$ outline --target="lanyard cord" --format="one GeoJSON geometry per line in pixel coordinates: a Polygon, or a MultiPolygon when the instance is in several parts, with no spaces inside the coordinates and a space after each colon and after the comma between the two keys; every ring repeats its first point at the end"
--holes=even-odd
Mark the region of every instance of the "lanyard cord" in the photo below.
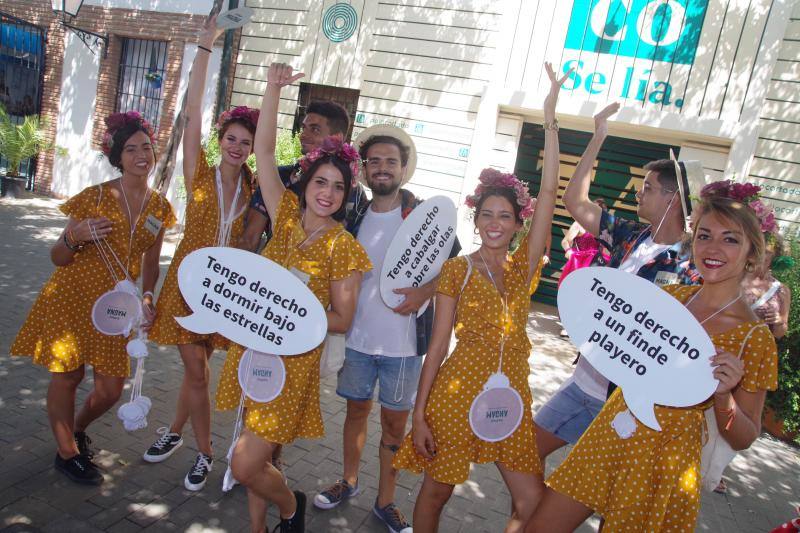
{"type": "Polygon", "coordinates": [[[129,237],[128,258],[125,270],[126,274],[130,264],[130,260],[132,253],[133,238],[140,218],[147,203],[151,192],[149,188],[147,190],[141,204],[139,212],[135,220],[133,219],[128,200],[126,194],[124,185],[120,177],[120,186],[128,215],[130,235],[129,237]]]}
{"type": "Polygon", "coordinates": [[[102,260],[106,266],[111,275],[113,280],[116,282],[122,281],[124,279],[131,281],[127,269],[123,264],[111,246],[106,240],[101,238],[97,235],[96,230],[92,225],[87,223],[89,227],[93,242],[94,242],[102,260]],[[118,277],[113,266],[112,257],[123,273],[123,277],[118,277]]]}
{"type": "MultiPolygon", "coordinates": [[[[728,302],[728,303],[706,318],[700,322],[701,325],[717,315],[732,305],[742,298],[741,290],[737,297],[728,302]]],[[[687,308],[702,291],[703,287],[701,287],[689,300],[685,305],[687,308]]]]}
{"type": "Polygon", "coordinates": [[[502,333],[500,343],[500,351],[498,369],[498,373],[502,373],[502,365],[504,350],[504,345],[506,338],[506,322],[508,318],[508,313],[507,298],[505,294],[501,295],[492,273],[482,254],[480,247],[478,251],[480,257],[486,269],[490,279],[500,298],[503,308],[503,315],[501,329],[502,327],[502,333]]]}
{"type": "Polygon", "coordinates": [[[236,208],[241,191],[242,175],[240,171],[236,188],[230,207],[226,217],[225,210],[221,174],[219,167],[217,167],[215,176],[219,213],[219,220],[217,236],[217,246],[227,246],[229,242],[232,231],[233,221],[236,214],[236,208]]]}

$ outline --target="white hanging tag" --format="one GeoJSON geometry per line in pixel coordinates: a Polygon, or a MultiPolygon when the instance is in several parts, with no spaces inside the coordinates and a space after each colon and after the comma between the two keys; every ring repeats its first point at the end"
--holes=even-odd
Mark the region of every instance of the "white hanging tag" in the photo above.
{"type": "Polygon", "coordinates": [[[284,363],[281,357],[256,351],[248,348],[242,356],[238,368],[238,378],[242,390],[249,399],[261,403],[267,403],[276,398],[282,391],[286,376],[284,363]]]}
{"type": "Polygon", "coordinates": [[[131,294],[138,297],[139,294],[138,289],[134,283],[128,279],[123,279],[116,284],[114,290],[131,294]]]}
{"type": "Polygon", "coordinates": [[[128,355],[136,359],[144,358],[148,356],[148,351],[146,343],[140,338],[136,338],[129,341],[126,346],[126,350],[128,355]]]}
{"type": "Polygon", "coordinates": [[[491,375],[485,384],[483,390],[474,400],[470,408],[469,421],[473,432],[479,439],[489,442],[497,442],[505,439],[515,432],[521,423],[523,412],[523,402],[517,391],[510,387],[510,382],[503,373],[499,372],[491,375]]]}
{"type": "Polygon", "coordinates": [[[138,322],[141,316],[141,306],[138,296],[129,292],[116,289],[105,293],[98,298],[92,309],[92,321],[95,328],[100,332],[106,335],[129,335],[131,330],[138,322]]]}
{"type": "Polygon", "coordinates": [[[631,438],[637,429],[637,424],[635,419],[629,410],[627,410],[621,412],[616,415],[611,423],[612,428],[616,431],[620,438],[625,439],[631,438]]]}

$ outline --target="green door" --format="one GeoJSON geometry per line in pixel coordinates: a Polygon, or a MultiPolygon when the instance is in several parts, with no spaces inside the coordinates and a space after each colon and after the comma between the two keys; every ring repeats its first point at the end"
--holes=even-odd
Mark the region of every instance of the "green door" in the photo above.
{"type": "MultiPolygon", "coordinates": [[[[652,160],[668,158],[671,147],[677,155],[679,148],[674,146],[618,137],[608,137],[595,163],[593,180],[590,190],[590,198],[603,197],[611,212],[617,215],[632,219],[636,219],[636,207],[635,192],[645,174],[642,166],[652,160]]],[[[539,287],[534,296],[535,300],[552,305],[556,304],[557,283],[566,260],[560,243],[573,221],[564,207],[562,197],[568,182],[579,160],[591,137],[591,133],[573,130],[561,129],[559,133],[560,154],[559,191],[552,229],[551,263],[544,269],[539,287]]],[[[532,196],[538,195],[544,149],[544,131],[539,124],[524,123],[522,130],[515,169],[516,176],[528,183],[532,196]]]]}

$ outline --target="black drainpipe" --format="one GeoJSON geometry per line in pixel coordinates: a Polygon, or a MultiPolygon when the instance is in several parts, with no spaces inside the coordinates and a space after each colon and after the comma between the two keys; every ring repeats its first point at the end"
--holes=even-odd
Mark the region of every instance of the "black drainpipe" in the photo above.
{"type": "MultiPolygon", "coordinates": [[[[226,101],[225,101],[227,94],[230,81],[229,77],[230,73],[230,65],[232,61],[233,49],[234,31],[227,31],[225,34],[220,70],[220,75],[218,84],[216,108],[215,111],[215,119],[227,108],[226,101]]],[[[238,0],[229,0],[228,5],[228,11],[237,8],[239,4],[238,0]]]]}

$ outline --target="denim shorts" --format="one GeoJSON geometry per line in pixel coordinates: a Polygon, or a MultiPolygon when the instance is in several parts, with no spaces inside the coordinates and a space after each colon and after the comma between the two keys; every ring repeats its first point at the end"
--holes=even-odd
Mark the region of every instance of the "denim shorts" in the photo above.
{"type": "Polygon", "coordinates": [[[578,385],[573,382],[556,393],[541,407],[534,418],[537,425],[555,435],[561,439],[572,444],[576,443],[592,422],[603,407],[604,402],[584,392],[578,385]]]}
{"type": "Polygon", "coordinates": [[[366,354],[346,347],[345,361],[338,374],[337,394],[345,399],[359,401],[373,400],[375,384],[379,381],[379,403],[390,410],[407,411],[413,407],[423,358],[418,356],[402,357],[393,357],[366,354]]]}

